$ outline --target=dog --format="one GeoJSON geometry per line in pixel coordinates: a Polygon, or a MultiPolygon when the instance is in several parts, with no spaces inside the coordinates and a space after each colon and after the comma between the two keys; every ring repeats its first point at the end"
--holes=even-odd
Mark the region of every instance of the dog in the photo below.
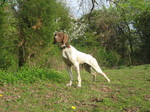
{"type": "Polygon", "coordinates": [[[100,74],[104,76],[107,80],[109,83],[110,81],[110,80],[107,76],[101,69],[98,64],[98,63],[94,57],[92,55],[84,53],[79,51],[69,44],[68,43],[68,37],[65,33],[61,32],[57,32],[56,34],[55,32],[54,39],[54,44],[59,43],[60,47],[62,50],[62,55],[63,59],[66,64],[67,65],[70,76],[70,81],[67,85],[67,86],[71,86],[73,81],[72,68],[72,66],[74,66],[77,72],[77,76],[78,82],[77,87],[81,87],[81,82],[80,69],[79,65],[82,64],[84,64],[85,69],[90,73],[93,75],[95,81],[96,79],[96,74],[93,70],[93,68],[100,74]]]}

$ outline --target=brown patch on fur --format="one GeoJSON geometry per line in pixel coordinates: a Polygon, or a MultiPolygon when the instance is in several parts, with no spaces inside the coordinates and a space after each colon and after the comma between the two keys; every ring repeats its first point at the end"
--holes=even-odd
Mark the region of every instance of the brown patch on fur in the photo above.
{"type": "Polygon", "coordinates": [[[54,41],[60,43],[63,41],[63,34],[61,32],[57,32],[54,36],[57,36],[59,38],[54,38],[54,41]]]}
{"type": "Polygon", "coordinates": [[[64,45],[68,43],[68,36],[67,35],[63,33],[63,43],[64,45]]]}
{"type": "MultiPolygon", "coordinates": [[[[54,38],[54,44],[55,42],[62,43],[64,46],[68,44],[68,37],[65,33],[61,32],[57,32],[57,34],[56,32],[54,36],[57,36],[57,38],[54,38]]],[[[69,44],[67,47],[71,48],[70,47],[69,44]]]]}
{"type": "Polygon", "coordinates": [[[70,48],[70,45],[67,45],[67,48],[70,48]]]}

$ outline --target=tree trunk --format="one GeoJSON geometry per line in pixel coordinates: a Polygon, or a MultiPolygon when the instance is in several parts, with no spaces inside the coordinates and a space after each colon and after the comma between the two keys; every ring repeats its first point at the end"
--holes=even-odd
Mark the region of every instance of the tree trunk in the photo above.
{"type": "Polygon", "coordinates": [[[19,47],[19,51],[18,56],[19,60],[18,61],[18,67],[22,67],[25,63],[24,52],[24,46],[20,46],[22,47],[19,47]]]}
{"type": "Polygon", "coordinates": [[[26,62],[25,59],[25,41],[22,31],[19,32],[19,37],[20,39],[18,40],[22,40],[18,45],[19,49],[18,50],[18,67],[20,67],[24,66],[25,62],[26,62]]]}
{"type": "Polygon", "coordinates": [[[127,27],[128,32],[127,30],[128,33],[127,38],[129,42],[130,51],[131,51],[129,55],[130,55],[130,59],[128,60],[130,60],[130,64],[133,65],[133,48],[132,41],[131,32],[130,28],[126,19],[126,16],[124,20],[127,27]]]}

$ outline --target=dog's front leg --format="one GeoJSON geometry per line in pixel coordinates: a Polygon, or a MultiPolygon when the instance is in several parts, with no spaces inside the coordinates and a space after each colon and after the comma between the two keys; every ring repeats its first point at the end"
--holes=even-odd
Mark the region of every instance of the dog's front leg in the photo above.
{"type": "Polygon", "coordinates": [[[79,67],[79,64],[75,64],[76,72],[77,70],[78,79],[78,83],[77,87],[81,87],[81,79],[79,67]]]}
{"type": "Polygon", "coordinates": [[[67,86],[71,86],[72,84],[73,79],[72,68],[70,65],[68,68],[68,70],[70,77],[70,81],[67,85],[67,86]]]}

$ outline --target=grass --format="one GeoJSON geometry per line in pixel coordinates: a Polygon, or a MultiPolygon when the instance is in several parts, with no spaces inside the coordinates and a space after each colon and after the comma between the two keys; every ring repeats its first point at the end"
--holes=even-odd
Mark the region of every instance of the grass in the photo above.
{"type": "Polygon", "coordinates": [[[149,112],[150,110],[150,65],[141,65],[143,66],[130,67],[126,67],[118,69],[108,70],[104,70],[112,82],[108,84],[105,79],[100,75],[97,77],[97,81],[95,82],[92,81],[92,76],[83,70],[81,74],[82,80],[82,88],[76,88],[77,82],[76,77],[72,87],[68,87],[64,86],[69,82],[69,77],[68,73],[64,71],[60,72],[57,72],[53,70],[41,69],[34,68],[32,69],[24,68],[16,72],[0,71],[0,111],[3,112],[75,112],[73,111],[80,112],[139,112],[137,111],[144,112],[149,112]],[[77,109],[73,109],[72,107],[73,106],[77,109]]]}

